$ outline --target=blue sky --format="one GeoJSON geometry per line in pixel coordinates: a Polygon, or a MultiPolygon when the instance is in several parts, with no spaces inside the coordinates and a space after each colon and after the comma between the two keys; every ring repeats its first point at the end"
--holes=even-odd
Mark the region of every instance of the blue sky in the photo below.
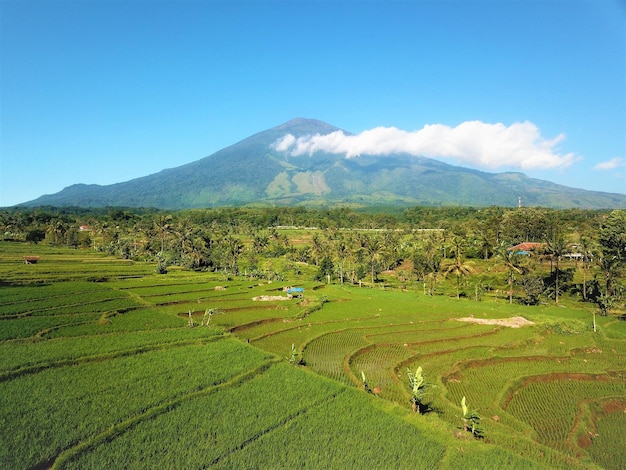
{"type": "Polygon", "coordinates": [[[297,117],[317,118],[360,136],[359,148],[395,142],[455,164],[492,171],[517,171],[572,187],[626,193],[626,7],[623,0],[341,1],[60,1],[0,0],[0,206],[15,205],[78,183],[113,184],[192,162],[249,136],[297,117]]]}

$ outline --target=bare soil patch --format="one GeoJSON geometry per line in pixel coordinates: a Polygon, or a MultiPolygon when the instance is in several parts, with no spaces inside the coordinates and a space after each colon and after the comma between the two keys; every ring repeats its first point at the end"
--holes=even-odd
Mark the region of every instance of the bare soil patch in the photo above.
{"type": "Polygon", "coordinates": [[[260,295],[262,296],[253,297],[252,300],[255,301],[280,301],[291,300],[291,297],[283,296],[278,296],[260,295]]]}
{"type": "Polygon", "coordinates": [[[604,403],[603,408],[603,412],[607,414],[622,411],[626,414],[626,399],[616,399],[614,400],[610,400],[604,403]]]}
{"type": "Polygon", "coordinates": [[[535,323],[520,316],[518,316],[505,319],[483,319],[471,317],[467,317],[455,319],[458,321],[482,324],[503,326],[513,328],[519,328],[524,326],[528,326],[535,325],[535,323]]]}

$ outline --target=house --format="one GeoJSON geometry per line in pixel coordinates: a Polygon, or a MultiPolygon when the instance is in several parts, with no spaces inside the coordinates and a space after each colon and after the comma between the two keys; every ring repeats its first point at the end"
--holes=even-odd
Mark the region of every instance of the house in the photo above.
{"type": "Polygon", "coordinates": [[[24,264],[36,264],[40,259],[40,257],[38,256],[23,256],[24,264]]]}
{"type": "Polygon", "coordinates": [[[530,255],[540,250],[544,247],[544,243],[534,242],[524,242],[519,244],[512,247],[508,248],[508,251],[522,255],[530,255]]]}
{"type": "Polygon", "coordinates": [[[79,227],[79,231],[91,231],[91,228],[87,225],[82,225],[79,227]]]}

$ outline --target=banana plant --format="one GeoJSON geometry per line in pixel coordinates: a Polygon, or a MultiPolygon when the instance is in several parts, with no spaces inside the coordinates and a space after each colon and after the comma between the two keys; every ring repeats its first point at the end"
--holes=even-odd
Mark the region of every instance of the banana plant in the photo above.
{"type": "Polygon", "coordinates": [[[302,364],[302,359],[300,358],[297,350],[294,343],[292,343],[291,351],[291,355],[287,359],[291,365],[298,365],[302,364]]]}
{"type": "Polygon", "coordinates": [[[364,391],[365,391],[369,393],[373,393],[372,392],[367,381],[365,374],[362,370],[361,372],[362,382],[364,391]]]}
{"type": "Polygon", "coordinates": [[[463,414],[462,420],[464,430],[471,433],[474,437],[479,438],[483,438],[483,431],[478,426],[481,419],[476,410],[470,411],[467,405],[465,396],[464,395],[461,401],[461,406],[463,414]]]}
{"type": "Polygon", "coordinates": [[[420,365],[414,373],[407,367],[407,374],[409,378],[409,382],[411,391],[411,400],[412,408],[414,412],[419,412],[424,407],[423,398],[425,394],[425,389],[430,385],[426,382],[422,372],[422,368],[420,365]]]}
{"type": "Polygon", "coordinates": [[[219,308],[211,308],[209,309],[205,309],[205,313],[204,313],[202,322],[202,326],[209,326],[214,314],[219,313],[220,313],[219,308]]]}

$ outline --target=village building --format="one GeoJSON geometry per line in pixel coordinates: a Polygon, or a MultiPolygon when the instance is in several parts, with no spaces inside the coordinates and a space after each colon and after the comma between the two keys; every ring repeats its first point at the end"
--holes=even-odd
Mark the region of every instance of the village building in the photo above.
{"type": "Polygon", "coordinates": [[[534,242],[524,242],[519,244],[512,247],[508,248],[508,251],[518,254],[523,255],[530,255],[539,251],[544,247],[544,243],[534,242]]]}

